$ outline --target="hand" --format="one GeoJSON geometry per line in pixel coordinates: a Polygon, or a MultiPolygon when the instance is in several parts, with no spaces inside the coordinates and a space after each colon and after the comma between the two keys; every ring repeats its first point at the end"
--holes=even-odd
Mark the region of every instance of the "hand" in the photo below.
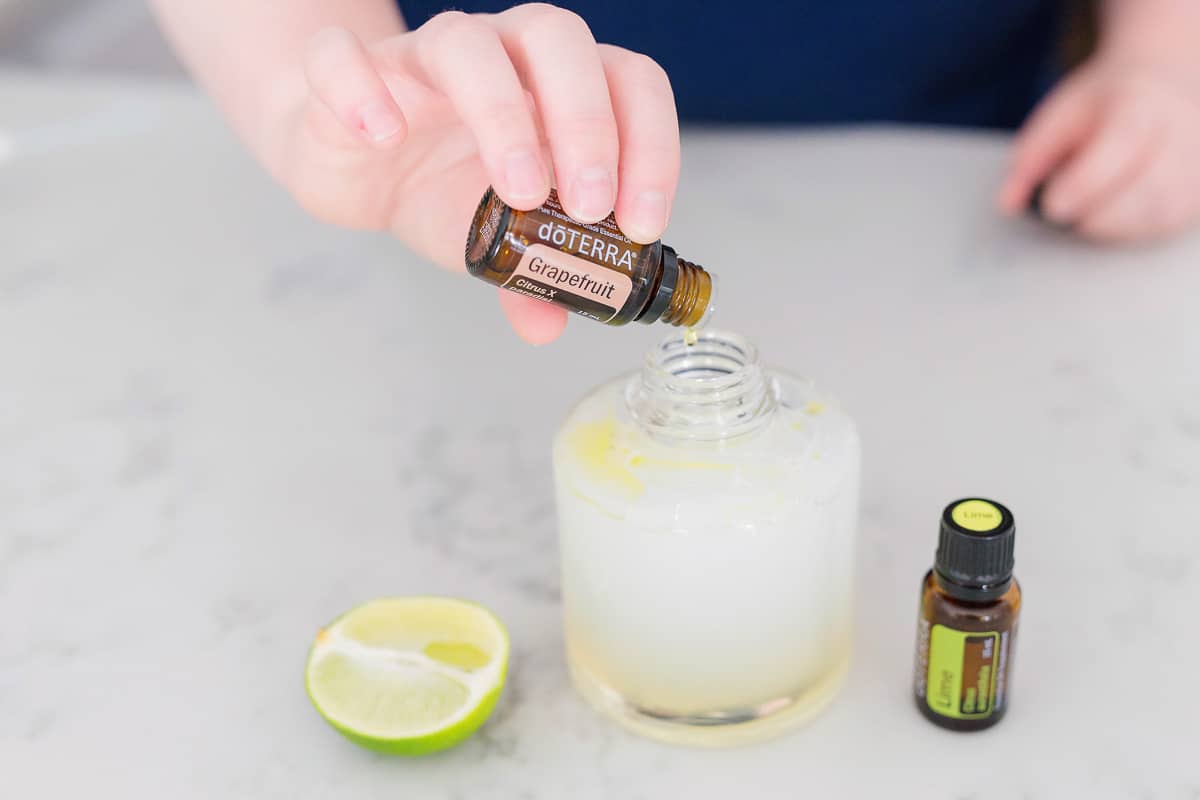
{"type": "Polygon", "coordinates": [[[1084,237],[1101,242],[1123,243],[1163,236],[1180,230],[1200,219],[1200,75],[1192,76],[1177,63],[1146,60],[1130,62],[1102,55],[1070,76],[1042,103],[1017,137],[1010,173],[999,195],[999,206],[1008,213],[1016,213],[1026,207],[1035,186],[1048,178],[1042,207],[1049,220],[1072,227],[1084,237]]]}
{"type": "MultiPolygon", "coordinates": [[[[655,241],[666,226],[679,172],[679,135],[672,91],[664,71],[649,58],[617,47],[596,44],[585,22],[575,14],[544,4],[527,4],[495,15],[439,14],[417,30],[366,45],[345,29],[324,30],[311,41],[306,61],[307,95],[288,115],[277,138],[280,153],[273,171],[306,209],[326,221],[350,227],[388,230],[445,268],[463,269],[463,248],[473,211],[489,183],[513,208],[530,209],[546,200],[553,175],[566,211],[583,222],[597,222],[614,209],[622,231],[639,242],[655,241]]],[[[502,306],[517,334],[539,344],[557,338],[567,320],[565,311],[517,294],[501,292],[502,306]]]]}

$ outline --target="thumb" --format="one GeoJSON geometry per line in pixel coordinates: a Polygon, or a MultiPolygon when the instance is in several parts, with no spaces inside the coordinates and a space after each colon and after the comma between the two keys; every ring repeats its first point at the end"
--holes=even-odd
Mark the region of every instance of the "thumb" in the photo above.
{"type": "Polygon", "coordinates": [[[350,31],[339,28],[327,28],[317,33],[309,43],[305,56],[305,73],[311,92],[307,114],[310,121],[330,137],[339,137],[348,143],[364,141],[375,146],[391,146],[402,141],[407,134],[407,121],[360,40],[350,31]]]}
{"type": "Polygon", "coordinates": [[[1081,75],[1067,80],[1042,102],[1022,128],[1014,141],[1012,159],[1008,174],[998,194],[997,203],[1001,210],[1010,214],[1018,213],[1028,205],[1036,186],[1044,181],[1049,175],[1086,137],[1096,120],[1098,109],[1091,81],[1081,75]]]}

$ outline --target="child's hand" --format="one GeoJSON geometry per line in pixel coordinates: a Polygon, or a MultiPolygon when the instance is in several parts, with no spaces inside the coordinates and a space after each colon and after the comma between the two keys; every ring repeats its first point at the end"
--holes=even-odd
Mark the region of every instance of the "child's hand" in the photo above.
{"type": "MultiPolygon", "coordinates": [[[[305,208],[324,220],[345,226],[389,230],[438,263],[462,270],[463,248],[472,213],[489,183],[512,206],[527,210],[545,201],[553,175],[566,211],[582,221],[598,221],[613,209],[624,232],[641,242],[657,240],[666,225],[679,172],[679,135],[672,91],[664,71],[649,58],[614,46],[597,45],[585,23],[575,14],[550,6],[530,3],[492,16],[445,12],[414,31],[366,45],[346,30],[326,29],[312,40],[306,60],[308,95],[289,115],[273,140],[279,143],[272,169],[305,208]]],[[[501,292],[504,309],[517,332],[531,342],[555,339],[565,323],[565,311],[518,295],[501,292]]]]}
{"type": "Polygon", "coordinates": [[[1129,60],[1101,55],[1072,75],[1045,100],[1017,137],[1011,171],[998,197],[1002,210],[1015,214],[1025,207],[1036,184],[1048,181],[1041,206],[1048,219],[1073,228],[1090,239],[1107,242],[1129,242],[1177,232],[1200,218],[1200,69],[1193,71],[1176,59],[1147,56],[1129,60]]]}

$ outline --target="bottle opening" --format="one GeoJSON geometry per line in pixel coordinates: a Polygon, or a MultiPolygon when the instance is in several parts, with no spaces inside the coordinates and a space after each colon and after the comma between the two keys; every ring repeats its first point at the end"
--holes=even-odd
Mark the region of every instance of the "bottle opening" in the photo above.
{"type": "Polygon", "coordinates": [[[704,328],[709,325],[715,313],[719,294],[720,282],[717,275],[709,273],[710,289],[709,297],[699,320],[691,326],[693,329],[704,328]]]}
{"type": "Polygon", "coordinates": [[[633,418],[652,434],[668,438],[719,440],[740,436],[755,430],[768,419],[776,405],[777,389],[759,364],[758,353],[753,344],[740,335],[720,330],[695,331],[691,344],[684,335],[671,335],[647,353],[641,372],[632,379],[626,393],[626,402],[633,418]]]}
{"type": "Polygon", "coordinates": [[[712,316],[716,303],[716,283],[714,277],[701,267],[678,257],[678,275],[667,308],[662,313],[661,320],[671,325],[694,328],[704,326],[712,316]]]}

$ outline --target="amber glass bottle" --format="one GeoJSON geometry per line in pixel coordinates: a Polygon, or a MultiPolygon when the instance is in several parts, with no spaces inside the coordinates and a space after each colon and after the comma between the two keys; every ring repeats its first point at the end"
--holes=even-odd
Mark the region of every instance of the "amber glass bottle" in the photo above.
{"type": "Polygon", "coordinates": [[[920,601],[914,687],[917,707],[929,719],[943,728],[959,731],[983,730],[999,722],[1007,710],[1012,659],[1021,601],[1021,589],[1013,577],[1015,525],[1012,513],[999,503],[972,497],[949,505],[943,513],[935,566],[924,576],[920,601]]]}
{"type": "Polygon", "coordinates": [[[612,325],[659,322],[695,327],[707,321],[716,303],[713,277],[701,267],[678,257],[674,250],[658,241],[650,244],[634,243],[620,231],[612,215],[595,224],[578,223],[566,214],[553,190],[544,205],[526,212],[509,208],[489,187],[476,210],[466,244],[465,263],[471,274],[495,285],[560,306],[578,314],[612,325]]]}

